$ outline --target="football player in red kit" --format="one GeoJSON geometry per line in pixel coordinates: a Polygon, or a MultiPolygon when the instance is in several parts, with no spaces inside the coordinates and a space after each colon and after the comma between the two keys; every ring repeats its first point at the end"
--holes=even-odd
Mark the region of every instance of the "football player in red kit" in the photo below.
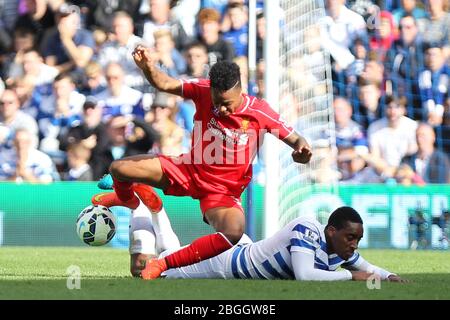
{"type": "Polygon", "coordinates": [[[309,162],[312,155],[308,142],[291,127],[281,120],[279,115],[265,101],[246,94],[242,92],[239,66],[234,63],[223,61],[218,62],[211,68],[208,79],[179,80],[171,77],[159,70],[151,51],[143,46],[138,46],[133,53],[134,61],[142,70],[149,83],[158,90],[193,100],[196,106],[191,152],[176,157],[145,155],[134,156],[114,161],[110,168],[115,192],[100,194],[93,197],[93,203],[108,206],[121,205],[134,209],[140,204],[136,194],[154,213],[162,209],[162,203],[150,186],[162,189],[166,195],[189,196],[199,200],[204,220],[215,229],[217,233],[198,238],[186,247],[162,259],[150,259],[140,265],[142,279],[154,279],[167,269],[193,264],[217,255],[230,248],[239,241],[243,234],[245,225],[245,218],[239,197],[252,178],[252,161],[261,143],[264,133],[271,133],[293,148],[292,157],[295,162],[304,164],[309,162]]]}

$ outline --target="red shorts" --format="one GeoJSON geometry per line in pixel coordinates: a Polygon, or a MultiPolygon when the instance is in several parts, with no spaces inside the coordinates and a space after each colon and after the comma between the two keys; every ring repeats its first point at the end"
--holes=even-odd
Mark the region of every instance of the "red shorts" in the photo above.
{"type": "Polygon", "coordinates": [[[159,158],[163,172],[170,181],[169,187],[165,190],[163,190],[164,194],[176,196],[189,196],[195,199],[199,199],[201,210],[204,215],[207,210],[214,208],[221,207],[236,208],[244,212],[242,207],[240,198],[230,194],[225,194],[223,190],[218,190],[218,188],[201,179],[201,178],[196,172],[195,165],[187,164],[177,161],[173,161],[173,158],[159,155],[158,158],[159,158]]]}

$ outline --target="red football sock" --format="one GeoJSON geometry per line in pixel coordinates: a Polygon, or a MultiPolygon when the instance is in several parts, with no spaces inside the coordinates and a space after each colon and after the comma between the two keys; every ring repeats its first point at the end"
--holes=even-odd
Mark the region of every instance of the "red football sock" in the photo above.
{"type": "Polygon", "coordinates": [[[132,189],[133,182],[128,182],[120,181],[113,177],[113,186],[114,190],[116,193],[118,198],[122,201],[127,201],[135,197],[134,192],[132,189]]]}
{"type": "Polygon", "coordinates": [[[185,266],[190,265],[215,256],[219,254],[232,247],[232,245],[225,237],[221,232],[201,237],[195,240],[188,246],[184,248],[165,257],[166,262],[168,268],[173,268],[185,266]]]}

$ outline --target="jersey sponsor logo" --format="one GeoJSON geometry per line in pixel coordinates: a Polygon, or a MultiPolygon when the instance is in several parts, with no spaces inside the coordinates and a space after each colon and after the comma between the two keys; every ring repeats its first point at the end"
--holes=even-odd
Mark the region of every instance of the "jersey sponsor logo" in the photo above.
{"type": "Polygon", "coordinates": [[[229,143],[239,145],[246,145],[248,142],[249,138],[247,133],[242,133],[236,130],[225,128],[220,125],[214,118],[211,118],[207,125],[209,131],[214,135],[229,143]]]}

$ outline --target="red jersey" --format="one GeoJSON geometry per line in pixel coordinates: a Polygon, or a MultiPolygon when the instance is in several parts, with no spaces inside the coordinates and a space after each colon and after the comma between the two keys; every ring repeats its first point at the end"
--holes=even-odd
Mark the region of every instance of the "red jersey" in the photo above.
{"type": "Polygon", "coordinates": [[[274,110],[270,108],[266,101],[244,94],[243,104],[233,113],[225,117],[219,116],[212,103],[209,80],[199,79],[193,80],[184,80],[182,85],[183,95],[186,99],[192,99],[196,105],[195,121],[192,136],[192,147],[191,152],[180,157],[184,163],[194,164],[188,169],[193,171],[197,183],[205,183],[204,189],[213,192],[239,197],[252,178],[252,162],[261,143],[264,133],[270,133],[283,140],[295,130],[286,124],[274,110]]]}

